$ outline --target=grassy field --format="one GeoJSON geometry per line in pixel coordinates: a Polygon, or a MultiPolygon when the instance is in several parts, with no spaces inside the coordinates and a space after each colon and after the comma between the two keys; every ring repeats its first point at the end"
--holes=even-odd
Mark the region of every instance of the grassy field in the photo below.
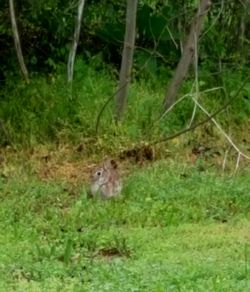
{"type": "MultiPolygon", "coordinates": [[[[171,73],[140,77],[136,71],[130,87],[127,106],[123,122],[116,124],[113,118],[114,105],[113,96],[117,89],[118,71],[114,68],[87,63],[80,58],[75,65],[74,82],[71,88],[65,80],[66,68],[62,65],[52,74],[33,74],[29,84],[10,76],[0,90],[0,292],[11,291],[116,291],[250,291],[250,180],[249,161],[241,156],[237,174],[233,175],[238,155],[224,137],[212,123],[207,123],[193,131],[163,143],[149,144],[189,127],[193,115],[194,105],[191,96],[195,97],[211,115],[231,100],[248,74],[249,68],[211,73],[209,68],[199,68],[199,91],[195,94],[193,73],[185,80],[178,94],[180,102],[167,114],[160,118],[163,100],[171,73]],[[119,162],[124,180],[122,197],[109,201],[92,200],[87,198],[87,177],[92,166],[106,157],[120,158],[119,162]],[[137,149],[152,150],[152,158],[147,158],[137,149]],[[104,104],[107,105],[97,124],[98,117],[104,104]],[[224,172],[222,168],[224,158],[226,163],[224,172]]],[[[250,105],[249,101],[250,87],[246,84],[235,101],[215,118],[235,144],[250,157],[250,105]]],[[[192,126],[206,118],[198,108],[192,126]]]]}
{"type": "Polygon", "coordinates": [[[202,170],[194,165],[180,164],[169,159],[153,163],[144,167],[132,167],[125,176],[123,195],[115,200],[105,201],[86,199],[86,183],[53,178],[40,178],[33,169],[5,166],[5,171],[0,178],[0,291],[250,291],[250,172],[246,170],[235,176],[231,176],[215,169],[202,170]]]}

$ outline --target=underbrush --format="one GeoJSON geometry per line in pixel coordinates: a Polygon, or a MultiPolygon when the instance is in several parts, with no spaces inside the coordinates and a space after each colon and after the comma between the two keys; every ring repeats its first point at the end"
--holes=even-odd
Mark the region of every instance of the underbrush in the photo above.
{"type": "MultiPolygon", "coordinates": [[[[163,75],[158,82],[155,78],[151,80],[142,79],[132,82],[128,98],[128,106],[123,124],[117,126],[112,118],[113,106],[113,98],[101,117],[97,134],[96,131],[96,123],[98,115],[103,105],[116,91],[117,81],[116,72],[109,69],[102,69],[98,71],[94,66],[84,64],[79,59],[75,68],[75,78],[72,88],[65,82],[64,67],[54,75],[42,76],[34,76],[31,80],[30,84],[26,85],[19,80],[8,80],[6,86],[1,90],[0,111],[0,128],[1,136],[0,141],[1,145],[18,145],[26,147],[31,147],[38,144],[54,142],[79,144],[87,138],[97,137],[111,148],[143,140],[150,141],[182,129],[189,124],[193,110],[193,104],[190,97],[187,97],[163,118],[159,119],[167,82],[163,84],[163,75]]],[[[245,71],[235,73],[227,71],[218,77],[212,76],[205,71],[200,73],[199,89],[200,91],[199,100],[210,113],[215,111],[233,96],[246,76],[245,71]]],[[[215,118],[231,133],[235,134],[239,128],[249,122],[250,107],[248,98],[249,94],[249,84],[240,93],[237,101],[224,112],[215,118]]],[[[185,81],[179,96],[192,93],[193,83],[192,79],[185,81]]],[[[205,118],[204,114],[197,111],[195,121],[205,118]]]]}

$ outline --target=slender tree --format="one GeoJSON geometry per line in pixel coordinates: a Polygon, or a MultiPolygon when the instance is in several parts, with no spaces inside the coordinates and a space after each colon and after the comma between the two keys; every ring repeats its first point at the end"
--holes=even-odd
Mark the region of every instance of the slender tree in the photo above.
{"type": "Polygon", "coordinates": [[[13,35],[15,47],[17,55],[18,60],[20,65],[21,71],[25,80],[28,84],[29,81],[29,78],[28,73],[24,60],[22,52],[21,44],[19,36],[18,29],[16,21],[14,6],[14,2],[13,0],[9,0],[9,5],[11,21],[13,35]]]}
{"type": "Polygon", "coordinates": [[[177,93],[180,86],[182,82],[186,76],[190,65],[192,61],[195,52],[196,40],[198,43],[198,39],[201,32],[203,23],[209,9],[211,5],[211,0],[201,0],[197,13],[193,20],[189,34],[185,45],[183,51],[183,53],[177,67],[173,77],[168,87],[166,95],[164,99],[164,111],[169,109],[176,100],[177,93]]]}
{"type": "Polygon", "coordinates": [[[117,121],[121,120],[124,112],[129,84],[129,83],[133,61],[134,48],[136,31],[136,20],[137,6],[138,0],[127,0],[126,19],[126,27],[124,43],[123,49],[121,66],[119,78],[119,82],[118,89],[117,93],[115,97],[115,103],[116,107],[115,112],[116,119],[117,121]]]}
{"type": "Polygon", "coordinates": [[[82,18],[83,11],[85,3],[85,0],[79,0],[78,7],[78,13],[76,19],[74,35],[72,45],[69,54],[67,68],[68,82],[72,83],[73,78],[74,64],[76,52],[79,40],[81,26],[82,18]]]}

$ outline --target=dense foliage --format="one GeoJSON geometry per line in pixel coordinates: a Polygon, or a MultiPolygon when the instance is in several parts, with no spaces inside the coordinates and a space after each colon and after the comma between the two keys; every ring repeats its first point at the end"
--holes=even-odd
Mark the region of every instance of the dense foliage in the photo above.
{"type": "MultiPolygon", "coordinates": [[[[126,2],[117,0],[87,0],[83,15],[83,22],[75,67],[74,84],[71,93],[66,83],[66,65],[73,34],[78,1],[53,0],[45,1],[36,0],[14,1],[17,20],[25,61],[31,77],[31,84],[25,85],[21,82],[19,65],[16,56],[11,27],[8,2],[0,0],[1,7],[0,16],[0,56],[1,60],[0,77],[2,85],[0,95],[0,143],[20,142],[28,144],[62,136],[72,136],[73,132],[85,136],[93,135],[96,117],[102,105],[115,91],[121,57],[124,35],[126,2]]],[[[127,128],[122,131],[131,137],[144,138],[170,132],[185,125],[192,115],[193,104],[187,101],[181,104],[170,117],[159,124],[154,123],[158,116],[166,86],[179,60],[184,42],[189,31],[192,19],[197,10],[198,1],[192,0],[184,1],[140,0],[137,15],[137,35],[133,74],[138,82],[130,92],[131,98],[125,123],[127,128]]],[[[218,91],[207,96],[206,105],[211,112],[232,95],[249,72],[250,51],[249,46],[250,32],[247,28],[250,24],[248,1],[224,1],[214,0],[205,23],[204,29],[200,39],[199,54],[199,83],[201,91],[215,87],[223,87],[218,91]]],[[[231,121],[244,121],[249,114],[248,87],[240,93],[242,97],[232,111],[231,121]]],[[[110,110],[102,122],[102,133],[108,130],[113,134],[113,126],[110,130],[110,110]]],[[[191,91],[193,80],[191,69],[191,79],[185,83],[182,90],[184,94],[191,91]]]]}
{"type": "MultiPolygon", "coordinates": [[[[65,63],[68,55],[68,47],[71,42],[74,26],[74,18],[77,8],[77,1],[54,0],[47,1],[15,1],[16,9],[16,15],[25,58],[29,69],[34,72],[44,72],[54,70],[60,61],[65,63]]],[[[136,59],[137,68],[141,68],[150,57],[146,70],[155,72],[157,68],[163,64],[173,68],[178,60],[181,52],[180,48],[190,27],[190,22],[197,8],[197,0],[181,1],[142,0],[139,2],[137,23],[138,29],[136,59]]],[[[226,1],[214,0],[207,20],[201,42],[200,59],[207,64],[217,67],[219,61],[232,66],[249,59],[249,43],[250,33],[248,29],[250,21],[247,1],[238,1],[234,0],[226,1]]],[[[95,56],[115,65],[120,66],[120,53],[124,35],[125,9],[125,1],[109,0],[101,1],[93,0],[86,2],[86,7],[84,13],[83,25],[80,39],[79,56],[87,60],[95,56]]],[[[5,76],[6,72],[17,70],[16,58],[13,44],[8,5],[8,1],[0,1],[2,9],[0,13],[0,33],[1,37],[0,56],[2,64],[1,69],[1,75],[5,76]]]]}

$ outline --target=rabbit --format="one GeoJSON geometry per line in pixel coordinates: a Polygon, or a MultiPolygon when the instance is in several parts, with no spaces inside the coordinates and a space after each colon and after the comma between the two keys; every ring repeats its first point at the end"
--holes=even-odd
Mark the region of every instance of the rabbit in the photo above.
{"type": "Polygon", "coordinates": [[[91,181],[90,186],[90,192],[93,198],[94,197],[100,196],[102,199],[106,199],[117,196],[120,194],[122,188],[122,184],[118,174],[117,165],[115,161],[113,160],[109,160],[104,162],[93,171],[90,178],[91,181]]]}

